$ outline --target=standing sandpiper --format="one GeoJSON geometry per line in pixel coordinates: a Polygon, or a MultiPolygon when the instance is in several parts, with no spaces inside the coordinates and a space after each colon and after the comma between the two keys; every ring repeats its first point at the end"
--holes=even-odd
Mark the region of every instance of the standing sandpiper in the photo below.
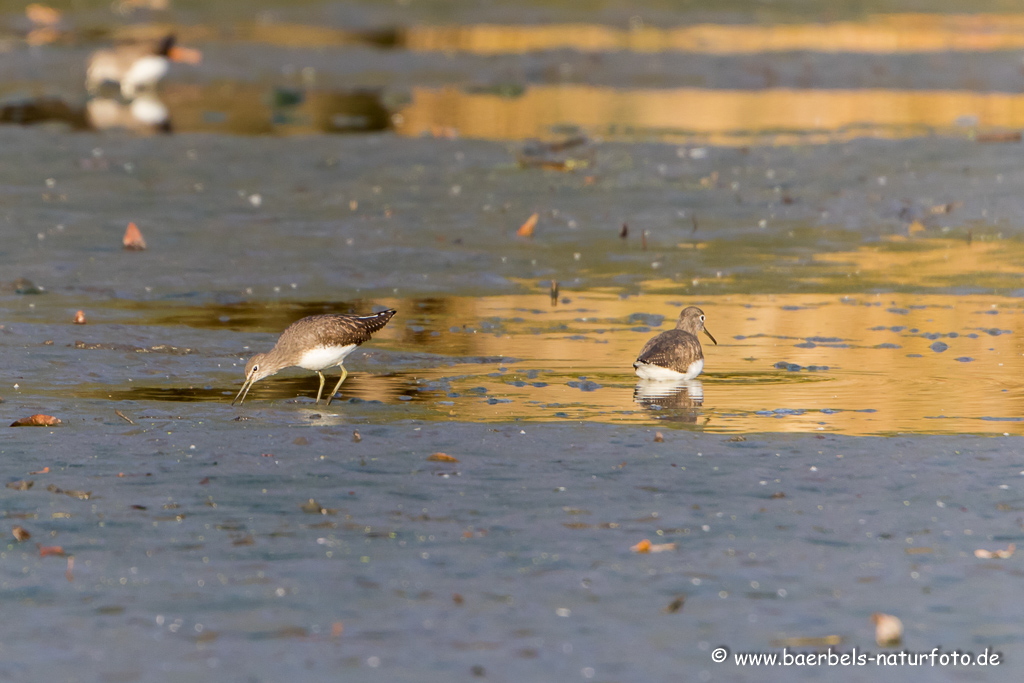
{"type": "Polygon", "coordinates": [[[702,310],[691,305],[682,311],[677,322],[675,329],[663,332],[647,342],[633,365],[638,376],[642,379],[664,381],[693,379],[702,373],[704,361],[701,345],[697,336],[702,330],[717,346],[717,341],[704,327],[705,316],[702,310]]]}
{"type": "Polygon", "coordinates": [[[250,358],[245,367],[246,380],[232,404],[241,403],[254,383],[287,367],[297,366],[304,369],[316,371],[321,380],[316,400],[319,404],[326,379],[321,371],[335,365],[340,366],[342,375],[327,399],[328,406],[348,374],[343,365],[344,358],[359,345],[371,339],[372,334],[383,328],[397,311],[390,309],[368,316],[361,316],[338,314],[315,315],[303,318],[293,323],[282,333],[274,347],[269,352],[257,354],[250,358]]]}

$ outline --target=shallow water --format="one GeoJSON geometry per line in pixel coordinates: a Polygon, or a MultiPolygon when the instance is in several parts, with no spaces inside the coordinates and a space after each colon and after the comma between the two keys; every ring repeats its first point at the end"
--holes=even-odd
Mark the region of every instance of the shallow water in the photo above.
{"type": "MultiPolygon", "coordinates": [[[[19,5],[0,27],[2,120],[38,124],[0,127],[0,415],[9,421],[44,412],[61,425],[0,431],[5,520],[32,535],[0,546],[0,677],[11,681],[318,680],[670,681],[864,680],[860,668],[766,670],[711,662],[713,647],[739,652],[820,651],[826,641],[877,653],[870,614],[881,610],[901,617],[910,651],[997,649],[1006,659],[1000,668],[929,668],[929,681],[1005,680],[1020,671],[1024,626],[1014,603],[1018,558],[980,560],[974,553],[1023,542],[1020,519],[1023,230],[1017,103],[1021,43],[1016,15],[912,15],[886,5],[872,18],[842,7],[818,18],[799,2],[765,8],[616,5],[486,6],[424,3],[277,6],[183,5],[163,14],[130,5],[77,6],[54,32],[32,33],[19,5]],[[114,38],[162,34],[171,27],[205,54],[202,68],[175,67],[158,90],[175,134],[150,135],[88,123],[82,78],[89,53],[114,38]],[[293,369],[257,383],[242,406],[230,406],[250,354],[268,349],[289,322],[318,312],[366,312],[394,306],[397,317],[346,361],[350,374],[332,405],[315,404],[316,375],[293,369]],[[704,343],[705,371],[696,382],[669,388],[638,382],[630,366],[646,339],[670,327],[683,305],[700,305],[719,344],[704,343]],[[120,241],[129,220],[140,227],[149,248],[125,252],[120,241]],[[678,547],[649,555],[629,550],[644,538],[678,547]],[[840,54],[820,46],[823,38],[846,41],[840,54]],[[536,212],[533,237],[515,233],[536,212]]],[[[885,680],[921,680],[919,669],[887,669],[885,680]]]]}

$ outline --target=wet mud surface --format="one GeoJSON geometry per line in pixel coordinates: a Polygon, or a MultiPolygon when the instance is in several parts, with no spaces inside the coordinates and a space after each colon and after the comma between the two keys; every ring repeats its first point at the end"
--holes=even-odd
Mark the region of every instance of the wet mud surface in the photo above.
{"type": "MultiPolygon", "coordinates": [[[[84,664],[95,677],[140,680],[273,680],[300,670],[310,680],[441,680],[473,677],[474,670],[501,679],[593,678],[597,680],[674,680],[682,670],[723,680],[751,680],[748,670],[711,663],[708,648],[724,644],[734,651],[769,649],[788,639],[837,636],[843,649],[876,650],[868,616],[876,610],[898,611],[907,627],[906,648],[996,649],[1011,657],[1021,621],[1004,596],[1018,580],[1011,560],[978,561],[973,551],[1020,541],[1015,439],[750,435],[744,441],[672,430],[657,444],[653,428],[591,424],[472,425],[354,419],[296,405],[248,405],[242,422],[227,405],[209,405],[201,416],[178,411],[184,404],[123,411],[134,425],[113,414],[112,403],[95,402],[95,413],[55,428],[13,429],[2,446],[8,479],[35,481],[29,491],[7,491],[6,517],[32,532],[32,538],[1,553],[8,612],[6,674],[11,680],[77,680],[84,664]],[[675,551],[645,555],[628,550],[644,538],[678,545],[675,551]],[[75,556],[72,570],[61,556],[40,557],[35,540],[75,556]],[[44,635],[50,655],[44,663],[33,654],[44,635]],[[86,500],[48,490],[48,486],[89,493],[86,500]],[[429,462],[435,450],[459,461],[429,462]],[[53,448],[72,433],[75,447],[53,448]]],[[[919,671],[887,671],[887,680],[918,680],[919,671]]],[[[789,676],[812,681],[820,672],[795,670],[789,676]]],[[[959,674],[938,670],[933,680],[960,680],[959,674]]],[[[859,671],[836,672],[840,680],[858,680],[859,671]]]]}

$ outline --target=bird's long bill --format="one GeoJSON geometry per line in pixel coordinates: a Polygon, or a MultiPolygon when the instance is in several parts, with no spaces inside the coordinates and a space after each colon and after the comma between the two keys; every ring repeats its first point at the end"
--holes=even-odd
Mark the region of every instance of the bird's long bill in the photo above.
{"type": "Polygon", "coordinates": [[[705,327],[703,330],[706,335],[717,345],[717,341],[715,339],[711,334],[705,327]]]}
{"type": "Polygon", "coordinates": [[[251,373],[234,399],[231,404],[233,406],[236,402],[240,404],[242,403],[249,390],[254,383],[253,378],[256,373],[251,373]]]}

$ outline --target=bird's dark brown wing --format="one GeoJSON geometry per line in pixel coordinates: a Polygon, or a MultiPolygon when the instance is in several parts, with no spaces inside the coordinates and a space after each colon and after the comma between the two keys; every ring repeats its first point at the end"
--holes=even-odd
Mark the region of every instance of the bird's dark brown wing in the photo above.
{"type": "Polygon", "coordinates": [[[363,316],[332,314],[317,316],[311,316],[299,322],[309,321],[311,331],[314,331],[318,341],[322,345],[338,345],[361,344],[370,340],[372,335],[384,327],[396,313],[392,308],[373,315],[363,316]]]}
{"type": "Polygon", "coordinates": [[[693,334],[679,330],[669,330],[660,334],[648,341],[639,354],[637,361],[662,367],[682,373],[686,372],[692,362],[703,358],[702,350],[699,342],[693,334]]]}

